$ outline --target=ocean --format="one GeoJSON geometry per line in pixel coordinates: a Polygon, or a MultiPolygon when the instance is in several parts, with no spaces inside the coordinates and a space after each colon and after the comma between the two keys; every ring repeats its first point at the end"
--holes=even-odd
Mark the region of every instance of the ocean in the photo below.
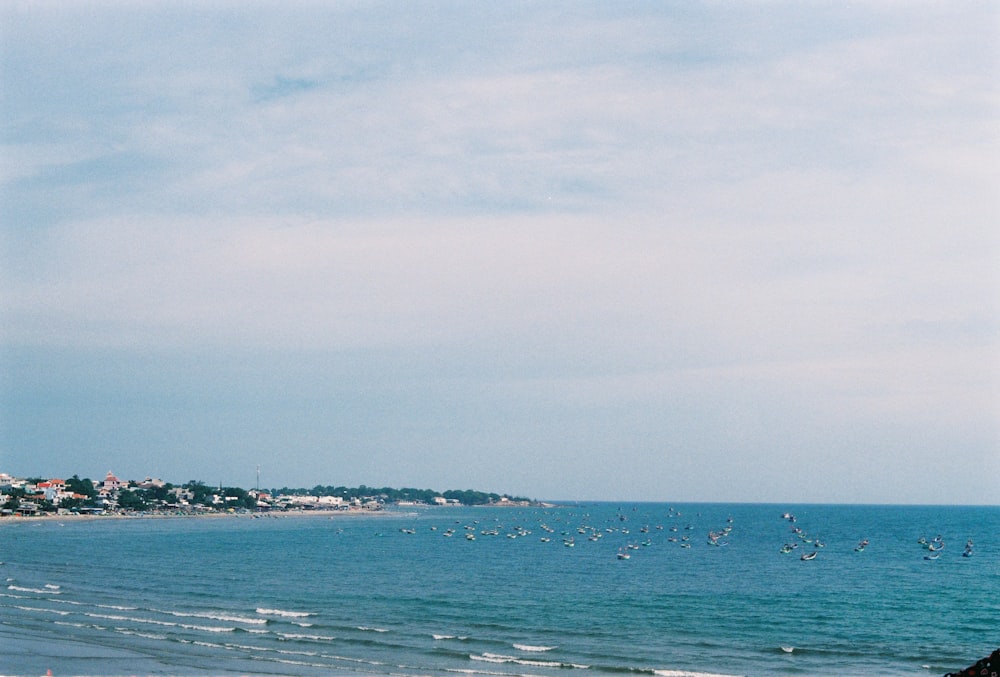
{"type": "Polygon", "coordinates": [[[55,674],[466,675],[646,674],[651,675],[939,675],[968,666],[1000,646],[1000,507],[958,507],[590,503],[541,508],[396,508],[379,515],[240,516],[205,518],[0,521],[0,674],[33,675],[55,674]]]}

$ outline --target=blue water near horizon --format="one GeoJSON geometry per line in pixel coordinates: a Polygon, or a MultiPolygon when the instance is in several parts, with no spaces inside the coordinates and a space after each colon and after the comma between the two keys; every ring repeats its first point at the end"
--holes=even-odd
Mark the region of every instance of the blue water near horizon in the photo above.
{"type": "Polygon", "coordinates": [[[400,508],[379,516],[284,516],[267,518],[47,520],[0,523],[0,674],[256,674],[530,675],[579,674],[742,675],[939,675],[967,666],[1000,646],[1000,507],[585,503],[546,508],[400,508]],[[917,539],[939,536],[946,545],[935,561],[917,539]],[[809,545],[790,530],[794,526],[826,546],[809,545]],[[790,555],[778,552],[785,542],[799,545],[790,555]],[[730,529],[712,545],[707,534],[730,529]],[[853,550],[862,538],[871,541],[862,553],[853,550]],[[814,549],[817,558],[803,562],[799,555],[814,549]],[[971,538],[974,556],[961,556],[971,538]],[[794,525],[780,516],[795,513],[794,525]]]}

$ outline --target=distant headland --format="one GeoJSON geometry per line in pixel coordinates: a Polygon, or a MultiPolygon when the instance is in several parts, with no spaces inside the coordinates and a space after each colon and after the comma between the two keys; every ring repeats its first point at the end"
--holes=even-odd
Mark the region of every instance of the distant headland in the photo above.
{"type": "Polygon", "coordinates": [[[32,477],[19,478],[0,472],[0,517],[57,515],[178,515],[324,511],[380,511],[389,506],[446,506],[453,505],[476,506],[528,506],[541,504],[526,498],[473,490],[451,490],[440,492],[429,489],[319,485],[310,489],[285,487],[268,489],[216,486],[197,480],[176,484],[149,477],[140,480],[121,480],[110,471],[99,482],[74,475],[68,479],[32,477]]]}

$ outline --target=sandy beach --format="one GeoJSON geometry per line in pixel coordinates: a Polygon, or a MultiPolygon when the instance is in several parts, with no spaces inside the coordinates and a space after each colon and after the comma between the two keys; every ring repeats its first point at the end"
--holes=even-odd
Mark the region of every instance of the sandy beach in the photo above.
{"type": "Polygon", "coordinates": [[[71,522],[131,520],[156,520],[175,519],[179,520],[196,519],[284,519],[306,517],[318,518],[323,517],[333,518],[344,517],[374,517],[395,515],[399,513],[383,510],[376,511],[366,510],[305,510],[303,511],[293,511],[250,513],[203,512],[191,513],[146,513],[124,514],[118,513],[102,515],[83,514],[51,514],[27,516],[15,515],[0,517],[0,526],[30,523],[48,523],[71,522]]]}

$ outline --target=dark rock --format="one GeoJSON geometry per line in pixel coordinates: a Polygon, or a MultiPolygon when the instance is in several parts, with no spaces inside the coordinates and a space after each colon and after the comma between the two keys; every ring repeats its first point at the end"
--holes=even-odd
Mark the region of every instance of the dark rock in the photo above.
{"type": "Polygon", "coordinates": [[[974,676],[981,677],[1000,677],[1000,649],[996,649],[990,656],[979,661],[974,665],[958,672],[948,673],[944,677],[970,677],[974,676]]]}

